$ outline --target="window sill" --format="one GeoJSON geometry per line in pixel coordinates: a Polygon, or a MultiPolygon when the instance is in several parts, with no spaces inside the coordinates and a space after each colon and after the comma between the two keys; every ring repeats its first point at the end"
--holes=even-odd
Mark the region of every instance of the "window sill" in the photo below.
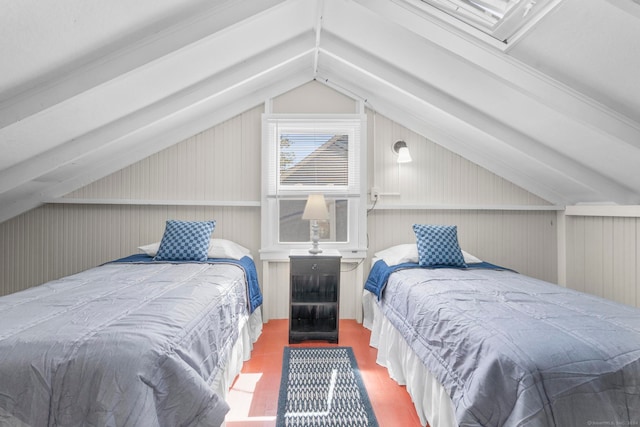
{"type": "MultiPolygon", "coordinates": [[[[288,262],[290,253],[292,249],[300,249],[300,247],[293,248],[279,247],[277,248],[262,248],[259,252],[261,261],[278,262],[288,262]]],[[[329,245],[323,246],[321,244],[322,248],[328,251],[331,249],[339,251],[342,257],[342,262],[359,262],[367,257],[367,249],[349,248],[338,248],[327,246],[329,245]]]]}

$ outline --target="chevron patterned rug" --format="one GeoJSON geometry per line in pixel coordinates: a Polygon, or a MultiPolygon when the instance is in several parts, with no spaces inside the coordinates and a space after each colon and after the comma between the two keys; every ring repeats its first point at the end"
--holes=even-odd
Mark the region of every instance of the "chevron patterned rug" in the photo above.
{"type": "Polygon", "coordinates": [[[377,427],[378,425],[358,369],[352,349],[348,347],[285,347],[284,351],[282,377],[280,387],[277,418],[277,427],[303,426],[308,427],[318,426],[329,427],[377,427]]]}

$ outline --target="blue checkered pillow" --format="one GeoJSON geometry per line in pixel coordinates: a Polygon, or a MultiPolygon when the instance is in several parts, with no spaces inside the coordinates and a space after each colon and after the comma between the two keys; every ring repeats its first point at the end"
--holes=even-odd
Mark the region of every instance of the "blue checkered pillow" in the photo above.
{"type": "Polygon", "coordinates": [[[165,261],[206,261],[210,237],[215,227],[215,221],[189,221],[167,220],[165,230],[159,248],[154,260],[165,261]]]}
{"type": "Polygon", "coordinates": [[[457,226],[430,225],[414,224],[413,229],[416,236],[417,242],[419,261],[419,265],[427,267],[443,266],[466,267],[463,255],[459,246],[457,236],[457,226]]]}

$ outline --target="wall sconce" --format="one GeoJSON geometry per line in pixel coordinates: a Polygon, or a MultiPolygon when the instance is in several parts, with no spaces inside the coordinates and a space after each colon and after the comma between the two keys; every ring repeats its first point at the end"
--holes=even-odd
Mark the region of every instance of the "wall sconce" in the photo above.
{"type": "Polygon", "coordinates": [[[392,148],[394,153],[398,154],[397,163],[407,163],[412,161],[412,159],[407,145],[405,141],[399,140],[393,144],[392,148]]]}
{"type": "Polygon", "coordinates": [[[322,253],[322,251],[318,246],[319,237],[318,226],[318,220],[325,220],[329,219],[329,214],[324,196],[321,194],[309,194],[302,217],[303,220],[311,220],[312,240],[312,248],[309,249],[309,253],[314,254],[322,253]]]}

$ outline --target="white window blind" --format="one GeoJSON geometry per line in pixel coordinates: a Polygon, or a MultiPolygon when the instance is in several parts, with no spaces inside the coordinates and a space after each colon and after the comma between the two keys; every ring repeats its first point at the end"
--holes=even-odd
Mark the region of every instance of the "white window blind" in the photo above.
{"type": "Polygon", "coordinates": [[[311,192],[350,196],[358,196],[360,191],[360,170],[359,161],[361,116],[336,118],[300,117],[295,118],[271,116],[265,118],[266,139],[271,142],[264,148],[268,151],[270,159],[269,165],[268,192],[269,196],[305,195],[311,192]]]}
{"type": "Polygon", "coordinates": [[[345,134],[293,133],[280,133],[279,168],[279,184],[281,188],[300,186],[333,186],[348,189],[348,169],[349,135],[345,134]]]}

